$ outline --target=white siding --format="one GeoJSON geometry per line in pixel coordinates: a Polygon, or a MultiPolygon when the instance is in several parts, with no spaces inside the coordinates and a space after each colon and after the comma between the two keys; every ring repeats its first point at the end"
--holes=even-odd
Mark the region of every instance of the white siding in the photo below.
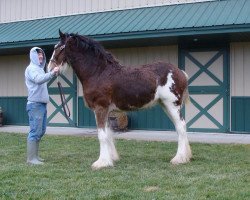
{"type": "MultiPolygon", "coordinates": [[[[131,48],[111,49],[109,50],[123,65],[132,67],[132,66],[145,64],[159,61],[163,61],[171,63],[177,66],[178,64],[178,46],[161,46],[159,47],[149,47],[131,48]]],[[[79,96],[83,96],[82,88],[80,83],[78,83],[79,87],[78,88],[79,96]]]]}
{"type": "Polygon", "coordinates": [[[231,76],[231,82],[230,80],[231,86],[231,96],[250,96],[250,43],[232,43],[230,49],[231,53],[230,56],[231,76]]]}
{"type": "Polygon", "coordinates": [[[15,21],[20,21],[32,19],[44,18],[56,16],[60,16],[67,15],[88,13],[108,11],[113,10],[119,10],[136,8],[141,7],[148,7],[166,5],[175,4],[197,2],[208,1],[210,0],[0,0],[0,23],[3,23],[15,21]]]}
{"type": "Polygon", "coordinates": [[[24,73],[25,69],[29,62],[29,60],[28,56],[22,56],[0,56],[0,96],[3,97],[3,96],[8,97],[27,96],[27,90],[25,84],[24,77],[24,73]]]}

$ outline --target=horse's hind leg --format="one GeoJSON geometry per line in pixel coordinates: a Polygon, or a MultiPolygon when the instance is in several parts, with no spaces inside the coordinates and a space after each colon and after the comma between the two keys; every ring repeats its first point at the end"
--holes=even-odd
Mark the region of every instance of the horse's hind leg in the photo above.
{"type": "Polygon", "coordinates": [[[115,148],[112,132],[109,129],[106,124],[107,124],[108,113],[107,109],[101,108],[99,108],[95,110],[96,121],[98,133],[98,137],[100,145],[100,154],[99,159],[92,164],[92,168],[94,169],[98,169],[106,167],[113,166],[113,160],[118,160],[119,158],[115,148]]]}
{"type": "Polygon", "coordinates": [[[166,102],[162,102],[162,106],[164,110],[168,115],[174,124],[178,135],[178,147],[176,155],[171,161],[172,164],[178,164],[185,163],[189,162],[192,156],[192,154],[191,150],[187,136],[186,129],[186,125],[185,120],[181,117],[180,110],[180,106],[175,105],[173,102],[169,102],[165,101],[166,102]]]}

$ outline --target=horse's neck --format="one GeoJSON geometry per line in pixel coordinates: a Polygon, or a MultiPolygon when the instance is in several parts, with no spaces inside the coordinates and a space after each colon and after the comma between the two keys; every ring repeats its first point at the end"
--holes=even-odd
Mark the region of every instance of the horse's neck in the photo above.
{"type": "Polygon", "coordinates": [[[86,82],[90,79],[94,78],[98,78],[103,72],[112,73],[116,70],[118,70],[123,67],[118,63],[111,63],[101,57],[93,57],[93,55],[89,54],[86,51],[84,52],[73,53],[69,54],[68,59],[72,62],[70,62],[77,76],[82,83],[86,82]]]}
{"type": "Polygon", "coordinates": [[[102,72],[108,68],[108,65],[104,62],[93,59],[88,59],[84,58],[86,59],[75,59],[75,62],[72,63],[72,67],[77,76],[80,80],[82,82],[89,81],[87,80],[93,77],[98,76],[102,73],[102,72]]]}

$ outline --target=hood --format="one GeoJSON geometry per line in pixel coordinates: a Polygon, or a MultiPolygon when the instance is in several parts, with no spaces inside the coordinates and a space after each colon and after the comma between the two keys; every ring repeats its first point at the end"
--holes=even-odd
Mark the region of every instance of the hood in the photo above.
{"type": "Polygon", "coordinates": [[[42,68],[46,67],[45,66],[46,61],[46,57],[44,52],[41,48],[37,47],[33,47],[30,51],[30,59],[31,63],[32,63],[42,68]],[[36,49],[38,49],[42,51],[44,56],[42,64],[39,63],[38,53],[37,53],[36,49]]]}

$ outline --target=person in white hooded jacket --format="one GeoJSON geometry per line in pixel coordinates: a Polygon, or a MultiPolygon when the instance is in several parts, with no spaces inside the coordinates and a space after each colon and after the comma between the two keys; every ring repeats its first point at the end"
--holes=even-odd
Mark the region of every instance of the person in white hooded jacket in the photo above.
{"type": "Polygon", "coordinates": [[[44,51],[38,47],[33,47],[30,51],[30,63],[27,67],[25,71],[25,81],[28,91],[28,98],[27,105],[26,109],[28,113],[30,130],[27,139],[27,163],[32,164],[43,164],[43,160],[38,155],[39,147],[39,143],[46,131],[47,121],[47,104],[49,101],[49,96],[47,86],[47,82],[53,78],[59,72],[59,68],[55,67],[51,72],[45,73],[44,68],[46,63],[46,59],[44,51]]]}

